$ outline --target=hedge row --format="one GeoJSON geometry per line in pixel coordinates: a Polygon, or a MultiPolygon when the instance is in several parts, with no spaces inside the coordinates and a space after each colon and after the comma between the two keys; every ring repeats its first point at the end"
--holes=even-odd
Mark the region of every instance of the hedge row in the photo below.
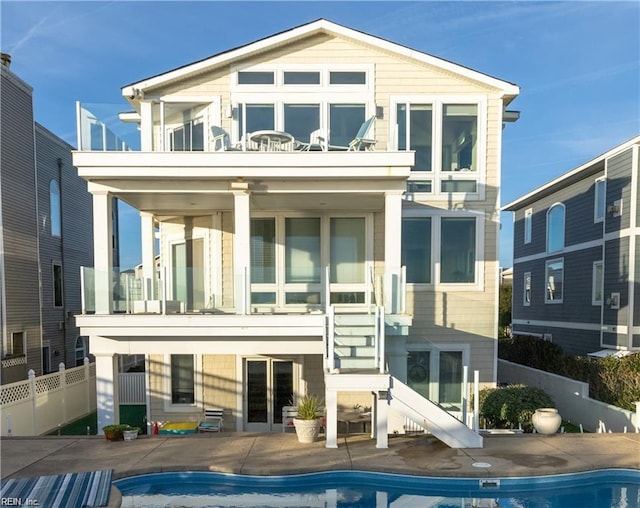
{"type": "Polygon", "coordinates": [[[566,355],[560,346],[534,337],[516,336],[510,339],[503,339],[499,341],[498,355],[501,359],[549,372],[588,383],[591,398],[629,410],[635,411],[635,401],[640,401],[640,354],[632,354],[622,358],[610,357],[598,359],[592,359],[587,357],[566,355]]]}
{"type": "Polygon", "coordinates": [[[541,389],[522,385],[511,385],[506,387],[482,389],[479,393],[479,411],[485,420],[487,428],[506,429],[515,429],[520,428],[526,432],[531,432],[533,427],[531,420],[532,416],[536,409],[547,407],[555,407],[553,401],[549,395],[541,389]]]}

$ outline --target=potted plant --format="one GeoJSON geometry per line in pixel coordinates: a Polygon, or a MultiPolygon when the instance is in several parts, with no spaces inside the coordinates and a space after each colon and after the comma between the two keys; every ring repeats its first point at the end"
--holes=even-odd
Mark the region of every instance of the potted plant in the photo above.
{"type": "Polygon", "coordinates": [[[103,427],[102,429],[104,433],[106,439],[110,441],[121,441],[125,439],[125,432],[128,432],[126,440],[130,440],[136,438],[132,435],[138,436],[137,435],[140,430],[138,427],[133,427],[128,424],[112,424],[103,427]]]}
{"type": "Polygon", "coordinates": [[[321,425],[321,417],[320,413],[321,403],[319,398],[314,395],[305,395],[298,401],[297,408],[297,416],[294,420],[294,425],[299,442],[304,443],[309,443],[313,442],[317,439],[321,425]]]}

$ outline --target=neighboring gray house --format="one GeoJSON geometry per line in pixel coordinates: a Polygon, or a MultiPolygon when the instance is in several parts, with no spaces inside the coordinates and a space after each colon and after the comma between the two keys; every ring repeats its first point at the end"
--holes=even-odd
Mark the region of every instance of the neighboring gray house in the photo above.
{"type": "Polygon", "coordinates": [[[640,135],[504,206],[503,210],[514,212],[514,254],[512,319],[513,333],[517,335],[533,335],[558,344],[569,354],[610,354],[612,350],[628,351],[640,349],[640,209],[638,205],[640,135]]]}
{"type": "Polygon", "coordinates": [[[8,60],[4,58],[1,68],[0,108],[2,131],[0,139],[0,320],[2,331],[2,355],[1,382],[5,384],[26,378],[31,368],[39,375],[55,370],[61,362],[68,367],[76,366],[88,353],[87,338],[80,338],[74,315],[81,313],[80,290],[80,266],[91,266],[93,262],[92,201],[85,181],[79,178],[71,159],[71,146],[34,121],[32,88],[8,69],[8,60]]]}

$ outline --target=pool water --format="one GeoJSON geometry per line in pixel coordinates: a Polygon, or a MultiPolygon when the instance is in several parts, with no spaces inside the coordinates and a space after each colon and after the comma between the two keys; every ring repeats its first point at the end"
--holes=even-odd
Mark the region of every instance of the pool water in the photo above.
{"type": "Polygon", "coordinates": [[[353,471],[339,471],[281,476],[252,476],[205,472],[161,473],[124,478],[113,482],[123,495],[122,508],[231,507],[273,508],[304,507],[339,508],[348,507],[409,508],[640,508],[640,471],[624,469],[609,469],[590,472],[539,477],[470,479],[466,478],[434,478],[353,471]]]}

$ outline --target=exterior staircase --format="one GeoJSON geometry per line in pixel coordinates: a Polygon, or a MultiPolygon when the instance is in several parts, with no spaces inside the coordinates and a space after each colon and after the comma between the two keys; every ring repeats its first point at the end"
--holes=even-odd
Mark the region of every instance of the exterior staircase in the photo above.
{"type": "Polygon", "coordinates": [[[335,314],[334,323],[334,355],[335,367],[339,368],[341,372],[350,372],[375,369],[377,365],[376,356],[376,340],[377,326],[375,313],[359,313],[355,314],[335,314]]]}

